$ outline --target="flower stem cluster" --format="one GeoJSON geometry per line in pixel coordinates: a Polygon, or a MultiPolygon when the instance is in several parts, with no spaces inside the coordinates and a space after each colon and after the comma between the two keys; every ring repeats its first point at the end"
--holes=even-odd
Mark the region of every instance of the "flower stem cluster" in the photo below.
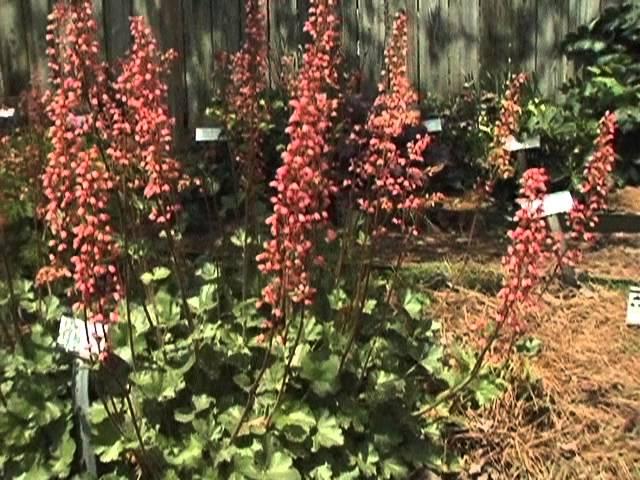
{"type": "Polygon", "coordinates": [[[337,92],[338,76],[336,61],[339,36],[339,23],[336,0],[312,0],[304,30],[311,35],[311,41],[306,47],[303,59],[303,64],[294,89],[294,97],[290,104],[293,111],[286,132],[291,137],[286,150],[282,156],[282,165],[277,171],[275,179],[269,184],[276,190],[272,199],[273,213],[267,220],[272,237],[265,245],[265,250],[257,258],[261,272],[272,277],[270,283],[262,290],[262,301],[272,307],[273,318],[264,325],[269,329],[282,326],[288,301],[300,305],[312,304],[315,292],[311,279],[312,264],[321,265],[325,260],[315,252],[316,237],[324,232],[328,238],[334,235],[328,228],[328,209],[332,196],[336,190],[329,177],[331,147],[328,142],[338,106],[337,92]]]}
{"type": "Polygon", "coordinates": [[[599,220],[598,214],[607,208],[607,198],[611,189],[611,183],[610,176],[616,162],[615,143],[615,135],[617,127],[617,120],[614,113],[607,112],[600,121],[600,132],[595,142],[595,150],[584,170],[584,181],[581,186],[582,200],[576,201],[569,215],[569,222],[574,239],[583,239],[588,242],[594,241],[595,237],[593,233],[587,232],[587,229],[595,227],[599,220]]]}
{"type": "Polygon", "coordinates": [[[122,289],[115,263],[120,252],[112,229],[108,205],[115,179],[105,166],[97,146],[91,140],[91,134],[102,125],[96,113],[106,93],[106,67],[99,59],[99,44],[97,38],[97,25],[92,15],[92,4],[89,0],[77,2],[59,2],[53,8],[47,35],[53,91],[47,107],[47,113],[52,124],[49,133],[52,147],[42,179],[46,203],[43,209],[43,216],[53,236],[51,242],[50,265],[39,272],[38,281],[42,283],[62,277],[73,277],[74,285],[69,294],[75,299],[74,310],[92,321],[112,322],[117,320],[117,304],[121,296],[122,289]]]}
{"type": "Polygon", "coordinates": [[[542,213],[542,200],[547,192],[549,177],[545,169],[533,167],[525,172],[521,180],[520,200],[521,206],[515,217],[517,224],[515,229],[508,233],[511,243],[502,261],[504,272],[504,284],[498,295],[499,303],[496,320],[499,325],[506,325],[515,332],[521,332],[525,326],[520,313],[521,309],[531,305],[534,300],[533,295],[545,274],[545,268],[556,250],[556,243],[542,213]]]}
{"type": "Polygon", "coordinates": [[[385,71],[379,87],[379,92],[368,118],[364,129],[356,127],[351,139],[360,145],[360,152],[351,163],[350,170],[353,178],[346,181],[345,186],[354,186],[359,208],[377,219],[375,228],[384,233],[384,222],[390,219],[393,224],[405,229],[407,214],[417,211],[426,206],[430,198],[418,194],[431,172],[424,167],[423,153],[430,143],[429,137],[419,135],[407,145],[398,145],[397,140],[409,128],[419,125],[420,113],[416,106],[418,99],[417,92],[412,88],[407,72],[407,55],[408,47],[407,16],[399,13],[394,22],[392,38],[385,52],[385,71]]]}
{"type": "Polygon", "coordinates": [[[487,193],[490,193],[496,180],[510,178],[515,174],[514,169],[511,159],[511,153],[505,149],[506,141],[518,132],[520,119],[522,111],[521,104],[521,91],[523,86],[527,81],[527,74],[521,73],[512,77],[509,83],[507,90],[503,99],[499,118],[494,127],[493,138],[488,159],[488,165],[490,169],[490,176],[486,187],[487,193]]]}
{"type": "Polygon", "coordinates": [[[266,10],[265,0],[249,0],[245,1],[246,17],[245,41],[241,49],[230,58],[230,82],[227,88],[226,97],[233,116],[236,120],[231,127],[233,137],[236,141],[236,160],[239,166],[241,175],[247,189],[252,190],[263,178],[262,149],[265,126],[269,120],[269,112],[262,98],[267,88],[268,70],[268,45],[265,14],[266,10]]]}
{"type": "Polygon", "coordinates": [[[168,75],[170,64],[177,58],[174,50],[162,53],[152,32],[142,17],[133,17],[131,21],[132,47],[121,67],[121,72],[114,83],[115,101],[108,115],[111,122],[109,156],[116,164],[134,191],[140,191],[152,207],[148,219],[162,226],[173,221],[180,205],[175,198],[182,177],[180,165],[172,155],[174,119],[170,115],[168,104],[168,87],[165,79],[168,75]]]}

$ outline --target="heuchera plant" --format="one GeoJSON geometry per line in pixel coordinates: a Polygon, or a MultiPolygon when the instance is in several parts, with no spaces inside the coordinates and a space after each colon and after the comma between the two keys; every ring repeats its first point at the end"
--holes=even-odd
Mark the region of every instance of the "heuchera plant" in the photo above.
{"type": "Polygon", "coordinates": [[[508,233],[511,243],[502,261],[504,272],[504,285],[498,294],[499,304],[496,318],[498,325],[504,325],[516,333],[522,332],[525,327],[521,314],[521,309],[532,305],[534,299],[533,295],[545,274],[550,259],[552,258],[556,243],[547,223],[542,214],[542,201],[547,192],[549,177],[545,169],[535,168],[525,171],[521,180],[520,200],[521,206],[514,217],[518,225],[508,233]]]}
{"type": "Polygon", "coordinates": [[[406,146],[397,144],[397,140],[406,130],[419,124],[420,113],[417,107],[418,95],[411,85],[407,73],[407,53],[408,49],[407,18],[405,14],[399,14],[394,21],[392,38],[385,52],[385,71],[379,87],[379,92],[364,128],[356,127],[352,139],[360,145],[361,153],[351,162],[350,171],[353,177],[344,183],[354,188],[358,207],[374,218],[372,223],[376,234],[384,232],[389,221],[404,230],[407,226],[407,215],[420,211],[429,204],[429,196],[420,195],[432,170],[425,167],[423,155],[430,142],[429,137],[419,135],[406,146]]]}
{"type": "Polygon", "coordinates": [[[110,146],[107,151],[111,160],[117,164],[121,173],[134,191],[142,191],[144,197],[150,204],[149,220],[160,225],[172,222],[181,207],[176,198],[179,182],[183,180],[181,165],[172,157],[174,120],[170,114],[168,106],[168,89],[165,79],[168,75],[170,65],[177,56],[172,49],[162,54],[150,29],[142,17],[133,17],[131,21],[132,47],[129,54],[122,64],[120,74],[114,83],[115,101],[108,113],[110,124],[109,134],[110,146]]]}
{"type": "Polygon", "coordinates": [[[600,122],[600,133],[595,142],[595,149],[593,154],[585,167],[584,178],[581,188],[582,200],[574,202],[574,206],[569,215],[569,222],[574,240],[583,239],[588,242],[592,242],[597,237],[586,229],[595,227],[599,221],[598,214],[607,208],[607,198],[612,187],[611,176],[616,161],[615,142],[615,136],[617,129],[617,120],[614,113],[607,112],[600,122]]]}
{"type": "MultiPolygon", "coordinates": [[[[118,302],[124,295],[123,278],[129,278],[133,264],[128,257],[132,231],[139,231],[140,221],[132,206],[141,204],[148,219],[163,230],[169,240],[173,261],[177,264],[172,228],[181,205],[177,199],[179,187],[191,181],[183,175],[181,166],[172,155],[174,121],[168,109],[168,89],[165,79],[175,52],[162,53],[150,29],[140,17],[131,18],[132,47],[120,67],[120,73],[112,83],[109,79],[107,65],[101,61],[96,22],[92,15],[91,1],[57,3],[50,18],[48,40],[53,92],[48,98],[47,112],[52,124],[49,135],[53,146],[43,176],[44,193],[47,201],[42,210],[43,218],[52,235],[50,265],[40,270],[37,280],[40,284],[67,277],[73,278],[73,286],[68,293],[75,299],[74,310],[80,317],[97,324],[118,321],[118,302]],[[126,258],[127,270],[119,271],[120,261],[126,258]],[[124,238],[125,252],[119,245],[124,238]],[[117,218],[121,228],[116,232],[117,218]]],[[[179,282],[187,316],[186,297],[180,277],[179,282]]]]}
{"type": "Polygon", "coordinates": [[[268,85],[268,53],[267,24],[265,16],[266,8],[265,0],[247,0],[245,4],[246,17],[245,40],[241,49],[230,58],[231,75],[226,94],[228,105],[237,120],[232,127],[234,136],[237,140],[234,150],[236,160],[249,198],[253,198],[254,190],[263,178],[264,170],[262,151],[266,125],[269,121],[270,115],[263,97],[268,85]]]}
{"type": "Polygon", "coordinates": [[[507,140],[519,132],[519,125],[522,109],[520,104],[521,100],[521,91],[528,78],[525,72],[512,76],[503,99],[499,118],[494,126],[493,141],[490,147],[490,152],[487,160],[490,171],[489,178],[486,182],[485,188],[489,194],[498,179],[504,179],[511,178],[515,173],[511,158],[511,154],[505,147],[507,140]]]}
{"type": "Polygon", "coordinates": [[[47,110],[52,126],[49,133],[52,147],[43,176],[44,195],[47,201],[43,209],[43,216],[53,237],[51,241],[51,266],[41,270],[37,277],[40,283],[63,277],[73,277],[74,285],[69,294],[74,300],[74,310],[85,319],[97,322],[114,322],[118,319],[117,305],[122,295],[122,287],[117,271],[116,263],[120,250],[110,223],[109,199],[117,180],[105,165],[98,147],[90,139],[91,135],[102,126],[97,114],[107,90],[106,66],[100,61],[96,22],[92,15],[92,4],[88,1],[70,3],[60,2],[56,4],[50,17],[47,38],[50,44],[48,50],[53,92],[47,110]]]}
{"type": "Polygon", "coordinates": [[[286,132],[291,139],[282,157],[282,166],[277,170],[276,177],[269,185],[275,189],[275,194],[272,198],[273,213],[267,220],[273,238],[265,244],[265,251],[257,257],[261,272],[271,277],[271,281],[263,290],[262,301],[272,307],[272,318],[266,321],[265,327],[269,329],[282,326],[289,301],[296,305],[311,305],[316,290],[312,284],[311,269],[313,265],[322,265],[324,260],[317,252],[315,238],[323,233],[330,241],[335,234],[328,227],[328,215],[327,210],[336,187],[329,177],[331,147],[328,138],[338,106],[337,92],[338,78],[336,59],[340,32],[336,0],[313,0],[309,9],[309,18],[304,28],[313,40],[307,45],[303,58],[303,65],[297,79],[294,98],[290,103],[292,112],[286,132]]]}

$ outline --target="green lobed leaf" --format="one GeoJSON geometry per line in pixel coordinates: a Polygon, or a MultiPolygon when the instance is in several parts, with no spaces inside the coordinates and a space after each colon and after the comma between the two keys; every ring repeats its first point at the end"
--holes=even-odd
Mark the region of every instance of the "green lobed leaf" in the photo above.
{"type": "Polygon", "coordinates": [[[336,418],[330,415],[329,411],[325,411],[322,416],[318,419],[317,426],[317,431],[313,439],[313,446],[312,451],[316,452],[321,448],[328,448],[344,445],[344,438],[342,430],[336,418]]]}
{"type": "Polygon", "coordinates": [[[301,360],[301,377],[310,381],[312,390],[319,396],[325,396],[337,390],[337,379],[340,362],[336,355],[330,355],[328,358],[320,352],[310,352],[301,360]]]}

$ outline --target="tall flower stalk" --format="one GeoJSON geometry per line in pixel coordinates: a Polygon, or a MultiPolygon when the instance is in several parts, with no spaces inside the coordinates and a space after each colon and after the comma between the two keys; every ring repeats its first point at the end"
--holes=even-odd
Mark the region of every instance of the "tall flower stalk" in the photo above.
{"type": "Polygon", "coordinates": [[[511,178],[516,173],[511,158],[511,153],[506,149],[506,145],[509,138],[517,134],[519,130],[519,124],[522,112],[521,101],[521,95],[522,89],[528,79],[526,73],[521,73],[513,76],[509,82],[507,90],[502,101],[501,109],[499,117],[494,127],[493,138],[487,162],[489,170],[489,177],[486,182],[486,194],[491,192],[497,180],[511,178]]]}
{"type": "Polygon", "coordinates": [[[294,91],[294,98],[290,103],[293,111],[286,131],[290,138],[286,151],[282,155],[282,164],[270,185],[275,191],[272,201],[273,213],[267,220],[272,238],[265,245],[265,250],[257,258],[261,272],[271,278],[269,284],[262,291],[262,302],[271,307],[272,315],[265,323],[265,329],[271,330],[285,326],[290,307],[308,305],[313,302],[315,290],[312,279],[312,266],[324,264],[324,259],[319,255],[315,241],[322,234],[329,240],[335,235],[328,227],[328,207],[336,188],[329,176],[331,147],[328,141],[338,106],[337,92],[338,78],[336,61],[339,36],[339,24],[336,0],[312,0],[309,10],[309,17],[304,29],[311,37],[311,42],[306,46],[301,70],[298,76],[294,91]]]}
{"type": "MultiPolygon", "coordinates": [[[[417,108],[418,95],[411,85],[408,75],[407,57],[408,45],[407,16],[399,13],[394,22],[392,36],[385,52],[385,67],[377,96],[364,126],[355,126],[351,141],[358,146],[358,154],[353,158],[349,170],[351,177],[344,182],[355,202],[355,206],[364,216],[364,266],[358,273],[347,325],[353,330],[343,363],[358,328],[360,313],[366,300],[375,240],[385,234],[390,226],[399,230],[405,240],[412,234],[418,233],[412,218],[431,204],[436,197],[423,193],[427,183],[434,170],[425,166],[423,156],[430,143],[429,136],[417,136],[405,145],[400,140],[407,129],[418,126],[421,114],[417,108]]],[[[403,248],[399,248],[396,267],[399,268],[403,259],[403,248]]],[[[346,238],[342,248],[350,248],[349,243],[355,241],[355,230],[352,238],[346,238]]],[[[340,276],[342,259],[346,256],[342,253],[337,272],[340,276]]],[[[389,289],[389,296],[394,288],[392,284],[389,289]]]]}
{"type": "Polygon", "coordinates": [[[117,180],[102,161],[100,153],[89,137],[100,127],[99,120],[92,112],[97,111],[106,90],[106,66],[100,61],[96,22],[92,15],[91,1],[74,3],[57,2],[50,17],[47,38],[50,43],[48,50],[53,92],[46,110],[52,125],[49,132],[52,147],[42,179],[46,202],[42,213],[53,238],[50,242],[50,266],[39,271],[38,280],[42,282],[68,277],[73,279],[73,286],[68,293],[74,299],[73,310],[90,321],[103,323],[114,322],[118,319],[117,306],[123,291],[117,267],[120,250],[111,226],[109,199],[117,180]]]}
{"type": "Polygon", "coordinates": [[[250,244],[257,236],[256,204],[259,194],[260,186],[264,180],[265,170],[263,150],[264,140],[270,120],[270,112],[264,97],[268,86],[268,48],[266,12],[266,0],[247,0],[245,3],[246,17],[245,40],[240,50],[231,57],[229,62],[230,78],[225,93],[229,110],[225,116],[231,140],[231,148],[244,192],[244,221],[242,287],[242,299],[245,300],[249,280],[250,244]]]}
{"type": "Polygon", "coordinates": [[[617,128],[617,120],[614,113],[607,112],[600,121],[600,131],[595,143],[594,151],[584,170],[584,180],[581,187],[582,198],[574,203],[574,206],[569,215],[569,224],[571,228],[573,238],[577,240],[581,239],[591,242],[597,237],[592,233],[586,230],[595,228],[599,220],[599,213],[606,209],[608,196],[612,187],[611,176],[616,161],[615,142],[615,136],[617,128]]]}

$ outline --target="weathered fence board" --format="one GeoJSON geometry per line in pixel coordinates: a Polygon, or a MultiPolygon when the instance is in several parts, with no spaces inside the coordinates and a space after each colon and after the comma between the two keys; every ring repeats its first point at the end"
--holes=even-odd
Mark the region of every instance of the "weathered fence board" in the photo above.
{"type": "MultiPolygon", "coordinates": [[[[351,77],[361,70],[363,78],[362,91],[370,96],[375,93],[383,65],[384,46],[390,36],[393,17],[399,9],[405,9],[409,19],[409,70],[411,78],[422,93],[447,94],[459,91],[466,80],[473,78],[484,80],[492,73],[496,83],[502,82],[504,72],[535,71],[542,92],[553,94],[571,72],[571,66],[561,54],[559,47],[566,33],[591,20],[603,9],[622,0],[341,0],[342,46],[347,72],[351,77]]],[[[93,0],[107,60],[114,62],[124,54],[130,45],[129,17],[134,14],[144,15],[153,27],[163,48],[174,48],[180,55],[171,78],[171,105],[179,127],[191,127],[200,122],[214,92],[216,57],[222,52],[236,52],[241,45],[244,19],[244,0],[93,0]]],[[[32,75],[44,76],[47,62],[44,36],[47,15],[54,0],[0,0],[0,97],[18,94],[32,75]]],[[[300,51],[299,47],[307,38],[302,29],[307,16],[309,0],[266,0],[270,54],[270,74],[272,81],[280,74],[282,56],[300,51]]]]}
{"type": "Polygon", "coordinates": [[[384,54],[385,28],[385,2],[378,0],[360,0],[358,11],[359,39],[359,46],[360,66],[362,74],[363,88],[364,93],[370,97],[376,93],[383,64],[384,54]]]}
{"type": "Polygon", "coordinates": [[[107,59],[112,63],[123,56],[130,46],[131,41],[129,21],[129,17],[133,14],[133,9],[132,0],[104,0],[103,16],[105,36],[105,47],[107,59]]]}
{"type": "Polygon", "coordinates": [[[449,91],[459,91],[467,80],[478,77],[479,57],[479,44],[480,34],[479,30],[480,0],[449,0],[449,11],[450,41],[447,51],[447,57],[449,76],[449,91]]]}
{"type": "Polygon", "coordinates": [[[23,87],[29,83],[30,71],[28,45],[25,26],[25,15],[24,8],[26,3],[22,0],[1,0],[0,5],[0,70],[2,74],[3,96],[17,96],[23,87]]]}
{"type": "Polygon", "coordinates": [[[212,26],[213,15],[211,3],[198,0],[184,0],[184,12],[185,24],[189,26],[185,31],[185,39],[184,52],[187,107],[187,114],[190,130],[202,122],[204,112],[211,102],[214,92],[213,76],[214,72],[214,58],[212,26]]]}
{"type": "Polygon", "coordinates": [[[536,72],[537,78],[542,88],[551,92],[560,87],[566,79],[568,71],[568,64],[560,49],[560,42],[568,32],[568,24],[569,2],[557,2],[553,0],[539,0],[538,7],[539,15],[538,22],[536,72]]]}
{"type": "Polygon", "coordinates": [[[342,43],[342,49],[345,65],[345,71],[351,74],[356,72],[358,64],[358,43],[359,39],[358,35],[357,12],[357,0],[342,0],[341,5],[341,9],[342,35],[341,39],[342,43]]]}
{"type": "Polygon", "coordinates": [[[448,0],[420,0],[418,16],[418,26],[419,44],[418,63],[420,70],[420,81],[419,88],[422,93],[435,93],[449,91],[449,82],[448,59],[446,55],[447,46],[450,41],[448,19],[448,0]]]}
{"type": "Polygon", "coordinates": [[[49,10],[49,0],[29,0],[28,5],[24,4],[28,11],[26,19],[27,23],[30,27],[27,31],[27,45],[29,53],[30,78],[38,82],[45,82],[48,70],[47,66],[48,62],[46,53],[47,47],[46,37],[47,17],[49,10]]]}
{"type": "Polygon", "coordinates": [[[297,16],[297,0],[281,0],[270,5],[269,13],[270,43],[270,69],[271,77],[275,80],[282,77],[283,58],[292,56],[296,53],[295,48],[300,40],[300,31],[297,16]]]}

